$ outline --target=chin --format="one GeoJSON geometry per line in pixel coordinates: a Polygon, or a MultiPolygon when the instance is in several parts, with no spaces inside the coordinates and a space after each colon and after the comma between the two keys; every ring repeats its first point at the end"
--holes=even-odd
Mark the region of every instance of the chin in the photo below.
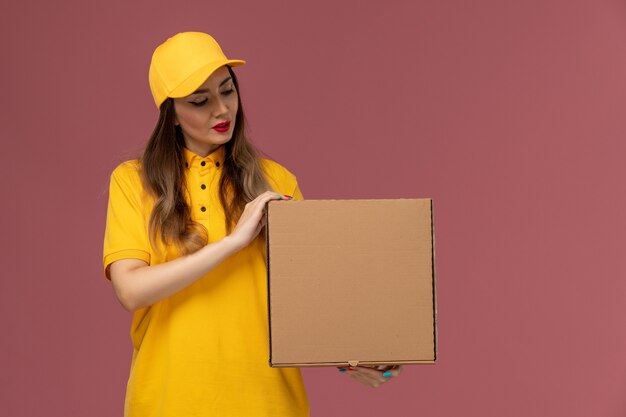
{"type": "Polygon", "coordinates": [[[233,138],[231,137],[227,137],[220,140],[213,141],[214,144],[218,144],[220,145],[224,144],[228,142],[233,138]]]}
{"type": "Polygon", "coordinates": [[[232,132],[231,134],[225,136],[221,138],[220,143],[225,143],[231,140],[233,136],[232,132]]]}

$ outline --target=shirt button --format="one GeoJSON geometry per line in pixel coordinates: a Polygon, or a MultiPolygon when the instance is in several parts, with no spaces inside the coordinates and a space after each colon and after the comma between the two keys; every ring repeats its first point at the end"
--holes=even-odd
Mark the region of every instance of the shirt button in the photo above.
{"type": "Polygon", "coordinates": [[[201,164],[201,166],[205,166],[206,165],[206,161],[202,161],[201,164]]]}
{"type": "Polygon", "coordinates": [[[206,189],[206,185],[204,184],[202,184],[201,187],[202,190],[205,190],[206,189]]]}
{"type": "Polygon", "coordinates": [[[215,163],[216,167],[220,167],[220,162],[218,161],[215,163]]]}
{"type": "Polygon", "coordinates": [[[203,206],[199,209],[203,212],[207,211],[206,210],[206,207],[203,206]]]}

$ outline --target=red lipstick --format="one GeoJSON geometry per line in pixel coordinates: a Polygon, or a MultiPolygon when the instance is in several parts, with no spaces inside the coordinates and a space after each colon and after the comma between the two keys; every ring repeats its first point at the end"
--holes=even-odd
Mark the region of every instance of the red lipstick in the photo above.
{"type": "Polygon", "coordinates": [[[219,123],[212,127],[212,129],[216,130],[218,132],[223,133],[228,131],[230,126],[230,121],[227,121],[219,123]]]}

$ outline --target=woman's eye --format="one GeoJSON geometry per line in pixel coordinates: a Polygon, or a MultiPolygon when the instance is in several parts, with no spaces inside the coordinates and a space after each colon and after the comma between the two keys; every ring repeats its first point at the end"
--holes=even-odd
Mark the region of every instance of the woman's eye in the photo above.
{"type": "Polygon", "coordinates": [[[222,92],[222,94],[227,96],[233,93],[234,91],[234,89],[230,88],[232,89],[227,90],[222,92]]]}
{"type": "Polygon", "coordinates": [[[205,105],[208,101],[208,99],[204,99],[203,101],[195,101],[189,103],[195,106],[201,106],[205,105]]]}

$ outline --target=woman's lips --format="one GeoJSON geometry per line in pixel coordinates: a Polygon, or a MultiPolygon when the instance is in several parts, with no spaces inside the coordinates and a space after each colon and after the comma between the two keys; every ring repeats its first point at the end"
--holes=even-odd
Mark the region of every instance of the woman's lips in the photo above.
{"type": "Polygon", "coordinates": [[[230,121],[227,121],[219,123],[212,127],[212,129],[216,130],[218,132],[223,133],[229,130],[230,125],[230,121]]]}

